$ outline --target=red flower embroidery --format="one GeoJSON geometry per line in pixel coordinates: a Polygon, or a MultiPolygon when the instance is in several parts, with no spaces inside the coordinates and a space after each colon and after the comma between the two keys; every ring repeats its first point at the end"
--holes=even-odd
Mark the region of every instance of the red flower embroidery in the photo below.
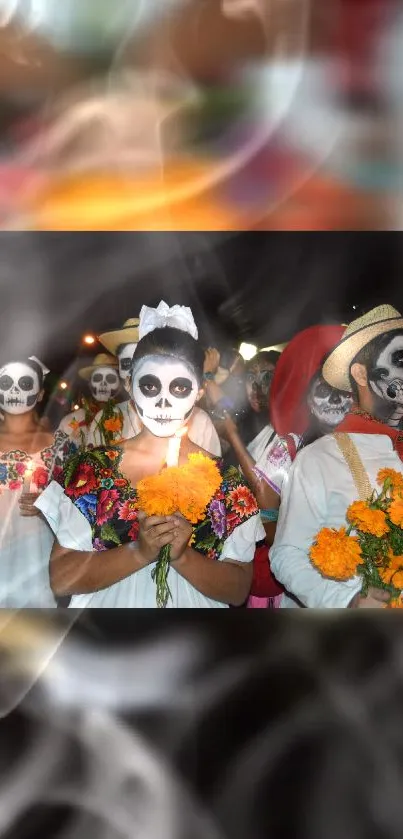
{"type": "Polygon", "coordinates": [[[138,539],[139,529],[139,525],[138,521],[135,521],[132,525],[128,533],[129,537],[130,537],[131,541],[137,541],[138,539]]]}
{"type": "Polygon", "coordinates": [[[234,511],[244,518],[256,513],[258,510],[256,499],[250,490],[245,486],[238,486],[229,493],[229,499],[230,505],[234,511]]]}
{"type": "Polygon", "coordinates": [[[127,486],[128,481],[126,479],[120,478],[119,480],[119,478],[114,481],[115,486],[121,488],[127,486]]]}
{"type": "Polygon", "coordinates": [[[33,481],[35,485],[39,488],[43,488],[47,485],[49,477],[48,472],[44,467],[38,467],[33,473],[33,481]]]}
{"type": "Polygon", "coordinates": [[[137,502],[135,499],[131,499],[124,502],[121,506],[119,510],[119,519],[126,521],[135,521],[138,517],[138,513],[137,502]]]}
{"type": "Polygon", "coordinates": [[[26,469],[27,468],[25,463],[16,463],[15,465],[15,469],[18,475],[22,477],[23,476],[24,476],[26,469]]]}
{"type": "Polygon", "coordinates": [[[227,513],[227,535],[230,535],[233,531],[241,522],[241,520],[238,514],[232,511],[232,512],[227,513]]]}
{"type": "Polygon", "coordinates": [[[111,519],[116,508],[119,498],[119,494],[117,490],[114,489],[110,490],[102,490],[98,499],[96,520],[98,525],[103,525],[110,519],[111,519]]]}
{"type": "Polygon", "coordinates": [[[217,556],[217,553],[215,549],[214,548],[210,548],[207,552],[206,557],[211,560],[215,560],[217,556]]]}
{"type": "Polygon", "coordinates": [[[8,485],[10,490],[17,490],[21,488],[22,487],[22,483],[19,481],[15,480],[11,480],[8,485]]]}
{"type": "Polygon", "coordinates": [[[101,473],[102,478],[108,478],[112,476],[112,474],[113,474],[111,469],[103,469],[102,468],[101,473]]]}
{"type": "Polygon", "coordinates": [[[63,471],[61,467],[59,466],[55,466],[53,469],[51,478],[56,481],[59,479],[62,474],[63,471]]]}
{"type": "Polygon", "coordinates": [[[98,482],[93,468],[87,464],[80,464],[69,486],[66,488],[66,494],[70,496],[74,496],[78,497],[90,492],[97,487],[98,482]]]}

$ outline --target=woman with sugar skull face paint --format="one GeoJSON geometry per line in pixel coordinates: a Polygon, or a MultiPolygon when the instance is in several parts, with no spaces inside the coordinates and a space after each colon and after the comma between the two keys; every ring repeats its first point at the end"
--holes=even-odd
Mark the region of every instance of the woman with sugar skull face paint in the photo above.
{"type": "Polygon", "coordinates": [[[43,397],[44,376],[50,371],[37,359],[33,357],[25,360],[6,363],[0,369],[0,407],[4,418],[0,425],[0,608],[55,608],[56,602],[50,587],[48,565],[54,539],[52,531],[34,506],[35,500],[51,479],[61,471],[63,461],[70,449],[68,438],[60,431],[54,435],[39,424],[36,409],[43,397]]]}
{"type": "Polygon", "coordinates": [[[205,521],[193,527],[179,515],[146,518],[137,505],[136,487],[141,478],[158,473],[166,461],[170,439],[179,432],[185,432],[181,440],[179,464],[186,462],[188,454],[201,450],[190,440],[186,431],[198,398],[202,395],[203,367],[203,352],[197,341],[197,329],[190,310],[179,306],[171,308],[162,303],[156,310],[143,307],[140,317],[140,339],[133,358],[131,393],[142,427],[141,433],[119,445],[98,448],[79,454],[60,482],[53,482],[36,504],[54,529],[57,541],[52,552],[50,574],[53,589],[58,596],[72,595],[71,608],[86,607],[155,608],[156,592],[152,574],[160,549],[168,543],[171,547],[171,564],[169,582],[172,598],[168,603],[169,608],[221,608],[243,603],[248,595],[252,574],[252,563],[260,525],[256,500],[237,471],[225,474],[219,490],[211,501],[205,521]]]}
{"type": "MultiPolygon", "coordinates": [[[[96,356],[92,364],[79,370],[80,377],[86,381],[91,395],[91,401],[84,400],[84,406],[64,417],[59,426],[60,430],[69,435],[76,444],[83,448],[90,442],[90,429],[95,417],[99,417],[98,425],[102,438],[101,442],[105,443],[110,442],[107,425],[105,428],[105,421],[113,419],[114,413],[115,398],[120,390],[120,382],[118,372],[118,364],[116,358],[108,354],[102,353],[96,356]]],[[[117,410],[116,426],[118,423],[121,429],[123,424],[119,410],[117,410]]]]}
{"type": "MultiPolygon", "coordinates": [[[[99,336],[99,341],[118,359],[120,379],[127,393],[127,399],[123,402],[115,403],[113,412],[116,423],[116,429],[110,439],[106,439],[103,416],[103,411],[97,413],[87,434],[87,444],[100,445],[106,442],[118,442],[132,437],[141,432],[142,424],[131,396],[131,378],[133,358],[139,339],[139,318],[129,318],[120,329],[104,333],[99,336]]],[[[218,435],[208,414],[196,405],[188,422],[188,436],[194,443],[215,456],[221,456],[221,447],[218,435]]]]}

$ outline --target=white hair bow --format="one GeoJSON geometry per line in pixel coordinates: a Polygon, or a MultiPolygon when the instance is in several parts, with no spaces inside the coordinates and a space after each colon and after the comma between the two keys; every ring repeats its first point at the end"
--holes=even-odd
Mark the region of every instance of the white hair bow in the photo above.
{"type": "Polygon", "coordinates": [[[34,356],[30,356],[28,360],[34,361],[37,365],[39,365],[42,370],[43,376],[44,378],[48,375],[50,371],[38,358],[34,356]]]}
{"type": "Polygon", "coordinates": [[[139,340],[141,340],[144,336],[158,328],[169,327],[178,329],[189,333],[196,341],[198,337],[198,331],[190,308],[188,307],[177,305],[170,307],[162,300],[157,308],[151,308],[144,305],[140,311],[139,324],[139,340]]]}

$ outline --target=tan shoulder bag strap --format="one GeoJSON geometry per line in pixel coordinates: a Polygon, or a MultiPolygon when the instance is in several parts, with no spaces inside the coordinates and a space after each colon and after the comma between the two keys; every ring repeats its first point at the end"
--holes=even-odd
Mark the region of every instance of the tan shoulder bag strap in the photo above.
{"type": "Polygon", "coordinates": [[[345,459],[352,475],[359,494],[360,500],[365,501],[372,495],[373,490],[369,478],[357,449],[349,434],[336,432],[333,435],[339,448],[345,459]]]}

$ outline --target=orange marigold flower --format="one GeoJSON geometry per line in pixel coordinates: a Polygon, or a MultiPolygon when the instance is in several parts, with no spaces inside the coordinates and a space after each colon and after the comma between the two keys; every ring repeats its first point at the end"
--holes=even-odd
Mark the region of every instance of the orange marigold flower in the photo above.
{"type": "Polygon", "coordinates": [[[161,473],[144,479],[137,484],[137,495],[139,507],[148,515],[171,515],[178,510],[190,523],[196,523],[203,519],[208,505],[220,487],[222,479],[218,468],[215,462],[203,455],[199,454],[190,456],[187,463],[180,467],[171,467],[163,469],[161,473]]]}
{"type": "Polygon", "coordinates": [[[310,558],[312,563],[323,576],[338,580],[347,580],[351,578],[356,574],[358,565],[362,562],[361,548],[357,537],[348,536],[345,527],[338,530],[329,528],[323,528],[318,534],[315,541],[310,550],[310,558]]]}
{"type": "Polygon", "coordinates": [[[113,460],[117,459],[119,455],[117,451],[115,450],[108,450],[106,453],[106,454],[109,458],[109,459],[113,460]]]}
{"type": "Polygon", "coordinates": [[[399,598],[394,598],[389,601],[386,605],[386,608],[395,609],[399,609],[403,608],[403,598],[401,597],[397,597],[399,598]]]}
{"type": "Polygon", "coordinates": [[[350,505],[347,511],[347,520],[359,531],[379,537],[383,536],[389,531],[389,527],[387,523],[385,513],[381,510],[375,509],[371,509],[366,502],[358,501],[350,505]]]}
{"type": "Polygon", "coordinates": [[[105,430],[112,433],[120,431],[122,427],[122,421],[120,417],[112,417],[104,421],[104,426],[105,430]]]}
{"type": "Polygon", "coordinates": [[[389,562],[387,567],[380,570],[380,575],[382,579],[386,584],[391,585],[398,589],[403,589],[403,556],[395,555],[391,552],[389,554],[389,562]]]}
{"type": "Polygon", "coordinates": [[[379,485],[383,486],[384,482],[388,480],[390,486],[394,492],[399,493],[403,492],[403,475],[395,470],[389,468],[385,468],[378,471],[377,481],[379,485]]]}
{"type": "Polygon", "coordinates": [[[389,517],[392,522],[399,527],[403,527],[403,499],[397,497],[393,499],[390,505],[389,510],[389,517]]]}

